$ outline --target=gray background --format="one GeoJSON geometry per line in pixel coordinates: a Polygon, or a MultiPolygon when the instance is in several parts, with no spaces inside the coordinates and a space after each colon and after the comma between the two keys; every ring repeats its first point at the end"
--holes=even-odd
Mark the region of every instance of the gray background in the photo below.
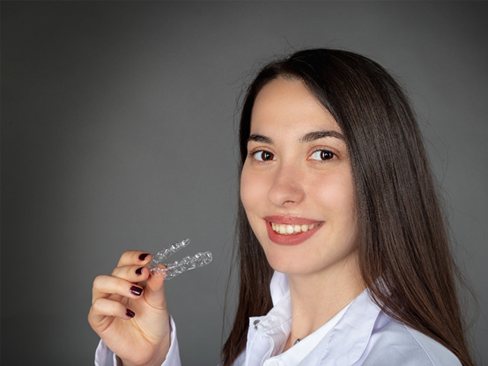
{"type": "MultiPolygon", "coordinates": [[[[478,300],[479,306],[467,297],[463,302],[471,325],[470,334],[478,361],[488,363],[488,348],[482,346],[488,337],[487,239],[486,210],[488,203],[488,102],[488,7],[486,3],[277,3],[114,3],[87,2],[81,3],[1,3],[1,123],[1,225],[1,365],[89,365],[98,340],[85,321],[91,300],[91,283],[96,274],[110,273],[121,252],[132,247],[152,251],[189,236],[194,244],[184,254],[212,249],[215,259],[212,265],[167,283],[169,303],[178,326],[181,353],[185,365],[216,365],[222,340],[224,301],[232,251],[237,190],[237,117],[243,88],[258,68],[272,58],[305,47],[335,47],[356,51],[376,60],[392,72],[409,93],[417,112],[450,221],[455,256],[478,300]]],[[[228,309],[234,309],[235,284],[230,284],[228,309]]]]}

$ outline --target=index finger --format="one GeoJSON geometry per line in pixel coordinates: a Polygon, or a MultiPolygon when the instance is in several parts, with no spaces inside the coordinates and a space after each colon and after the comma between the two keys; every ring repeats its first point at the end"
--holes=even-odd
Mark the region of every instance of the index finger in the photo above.
{"type": "Polygon", "coordinates": [[[147,252],[141,251],[125,251],[121,256],[118,262],[117,267],[131,265],[140,265],[142,266],[147,264],[152,258],[151,254],[147,252]]]}

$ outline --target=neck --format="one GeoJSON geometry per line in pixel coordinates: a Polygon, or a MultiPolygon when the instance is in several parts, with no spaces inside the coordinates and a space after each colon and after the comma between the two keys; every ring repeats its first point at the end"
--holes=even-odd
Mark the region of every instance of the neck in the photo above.
{"type": "Polygon", "coordinates": [[[288,275],[290,289],[292,312],[292,319],[291,332],[287,343],[286,348],[293,346],[297,339],[302,339],[319,328],[332,318],[346,306],[364,290],[365,286],[359,271],[359,267],[354,258],[354,263],[343,263],[337,268],[329,268],[321,272],[315,272],[311,274],[288,275]]]}

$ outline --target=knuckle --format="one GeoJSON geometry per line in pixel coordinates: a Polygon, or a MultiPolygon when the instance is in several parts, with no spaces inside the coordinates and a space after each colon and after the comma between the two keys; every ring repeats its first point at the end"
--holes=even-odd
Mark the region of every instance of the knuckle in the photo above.
{"type": "Polygon", "coordinates": [[[89,324],[93,327],[94,323],[93,322],[93,314],[94,316],[93,311],[93,306],[91,306],[89,311],[87,315],[87,319],[89,324]]]}
{"type": "Polygon", "coordinates": [[[121,260],[124,259],[128,259],[132,257],[133,255],[133,251],[131,250],[127,250],[129,251],[124,251],[121,256],[120,258],[121,260]]]}
{"type": "Polygon", "coordinates": [[[92,305],[92,312],[95,314],[105,314],[110,308],[110,303],[106,301],[106,299],[101,298],[96,300],[95,300],[93,304],[92,305]]]}
{"type": "Polygon", "coordinates": [[[101,308],[101,303],[100,299],[98,299],[94,301],[92,305],[92,311],[96,312],[100,312],[101,308]]]}
{"type": "Polygon", "coordinates": [[[105,278],[105,276],[103,275],[97,275],[94,279],[93,283],[93,287],[96,288],[102,287],[101,286],[105,278]]]}
{"type": "Polygon", "coordinates": [[[127,250],[129,251],[124,251],[120,257],[118,263],[117,262],[117,267],[123,265],[124,265],[133,261],[133,251],[131,250],[127,250]]]}
{"type": "Polygon", "coordinates": [[[126,275],[126,271],[127,272],[125,267],[118,267],[114,269],[112,273],[112,277],[116,278],[117,279],[125,279],[126,275]]]}

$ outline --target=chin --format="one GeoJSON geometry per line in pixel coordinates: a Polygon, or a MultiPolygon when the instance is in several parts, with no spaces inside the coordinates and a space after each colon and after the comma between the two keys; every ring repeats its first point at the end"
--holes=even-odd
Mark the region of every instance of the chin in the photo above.
{"type": "Polygon", "coordinates": [[[307,272],[303,265],[296,261],[296,257],[291,257],[274,253],[272,254],[266,253],[266,257],[269,264],[272,269],[276,271],[288,274],[297,274],[307,272]]]}

